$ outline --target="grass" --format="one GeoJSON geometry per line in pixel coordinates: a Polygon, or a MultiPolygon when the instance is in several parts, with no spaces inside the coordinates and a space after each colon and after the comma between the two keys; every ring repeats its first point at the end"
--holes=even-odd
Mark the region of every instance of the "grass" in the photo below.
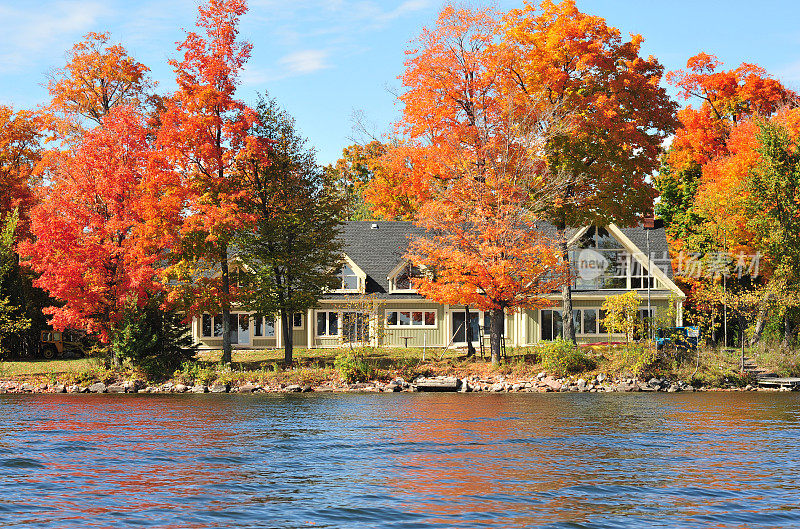
{"type": "Polygon", "coordinates": [[[93,369],[98,365],[94,359],[88,358],[81,359],[59,360],[10,361],[5,361],[0,363],[0,376],[18,376],[52,374],[62,374],[79,373],[89,371],[93,369]]]}

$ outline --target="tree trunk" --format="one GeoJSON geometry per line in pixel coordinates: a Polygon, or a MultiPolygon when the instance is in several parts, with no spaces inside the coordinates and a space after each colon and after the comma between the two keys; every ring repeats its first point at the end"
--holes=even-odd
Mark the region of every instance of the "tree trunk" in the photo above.
{"type": "Polygon", "coordinates": [[[768,293],[762,301],[758,314],[754,331],[749,343],[750,346],[757,344],[760,340],[766,325],[767,318],[769,310],[769,301],[772,296],[768,293]]]}
{"type": "Polygon", "coordinates": [[[499,364],[501,348],[501,335],[503,327],[504,315],[504,309],[494,309],[491,311],[490,330],[490,339],[491,361],[493,365],[499,364]]]}
{"type": "Polygon", "coordinates": [[[569,252],[564,226],[558,228],[559,243],[561,247],[562,257],[567,266],[569,273],[568,280],[562,288],[562,319],[563,339],[576,343],[576,339],[572,313],[572,293],[571,286],[572,280],[570,267],[569,252]]]}
{"type": "Polygon", "coordinates": [[[229,299],[230,293],[230,282],[228,260],[227,244],[223,244],[220,249],[220,259],[222,274],[222,297],[223,337],[222,344],[223,348],[222,363],[230,363],[232,360],[232,350],[230,332],[230,303],[229,299]]]}
{"type": "Polygon", "coordinates": [[[467,344],[467,357],[473,357],[476,353],[473,343],[474,338],[471,323],[471,317],[468,305],[464,305],[465,325],[465,337],[467,344]]]}
{"type": "Polygon", "coordinates": [[[283,339],[284,353],[284,362],[287,367],[293,363],[293,342],[292,315],[283,310],[282,310],[280,315],[281,319],[281,327],[283,339]]]}
{"type": "Polygon", "coordinates": [[[784,336],[782,344],[783,347],[790,348],[793,344],[794,325],[790,316],[789,309],[787,308],[784,315],[784,336]]]}

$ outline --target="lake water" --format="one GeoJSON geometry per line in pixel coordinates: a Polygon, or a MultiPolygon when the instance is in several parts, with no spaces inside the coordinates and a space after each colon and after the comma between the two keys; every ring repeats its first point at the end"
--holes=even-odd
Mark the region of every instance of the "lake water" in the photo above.
{"type": "Polygon", "coordinates": [[[781,393],[699,393],[691,394],[499,394],[140,395],[0,395],[0,521],[4,527],[46,528],[133,527],[197,528],[216,527],[564,527],[800,527],[800,395],[781,393]]]}

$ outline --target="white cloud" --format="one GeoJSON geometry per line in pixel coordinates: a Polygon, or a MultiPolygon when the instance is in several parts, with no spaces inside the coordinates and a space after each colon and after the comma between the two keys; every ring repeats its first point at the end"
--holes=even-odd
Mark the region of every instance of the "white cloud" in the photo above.
{"type": "Polygon", "coordinates": [[[0,43],[0,71],[17,71],[30,66],[45,57],[51,58],[55,56],[62,57],[64,52],[79,38],[88,31],[100,29],[94,27],[98,19],[111,13],[106,3],[88,1],[59,1],[46,6],[36,3],[23,7],[0,6],[0,34],[4,35],[0,43]]]}
{"type": "Polygon", "coordinates": [[[302,75],[311,73],[331,67],[325,62],[329,54],[326,50],[304,50],[291,53],[278,60],[279,64],[286,68],[290,74],[302,75]]]}

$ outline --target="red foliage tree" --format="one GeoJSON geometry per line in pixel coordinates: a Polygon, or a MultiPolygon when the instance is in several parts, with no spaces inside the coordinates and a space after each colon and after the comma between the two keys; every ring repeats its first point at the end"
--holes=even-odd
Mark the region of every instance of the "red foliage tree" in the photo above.
{"type": "Polygon", "coordinates": [[[197,313],[203,310],[220,310],[223,315],[223,362],[231,361],[230,314],[232,295],[228,266],[228,246],[234,231],[241,228],[246,219],[236,205],[242,192],[234,161],[246,149],[249,156],[266,156],[266,150],[258,147],[257,142],[248,133],[255,121],[255,112],[234,97],[239,75],[250,54],[251,44],[237,41],[239,19],[248,10],[244,0],[209,0],[200,6],[197,24],[204,34],[189,32],[178,49],[183,52],[183,59],[170,61],[177,75],[178,91],[167,101],[158,140],[169,153],[174,165],[182,175],[188,195],[188,208],[182,231],[184,236],[183,251],[175,255],[181,259],[171,269],[174,277],[185,279],[184,286],[171,293],[171,300],[186,294],[189,313],[197,313]],[[198,282],[188,276],[196,275],[201,263],[212,263],[222,272],[217,278],[198,282]]]}
{"type": "Polygon", "coordinates": [[[79,328],[98,335],[103,342],[108,341],[126,309],[133,304],[140,305],[161,288],[156,268],[158,259],[163,256],[164,240],[151,238],[152,227],[177,222],[181,201],[163,190],[172,187],[162,180],[170,174],[153,154],[148,144],[148,131],[140,114],[130,107],[122,106],[113,110],[104,118],[101,126],[83,134],[74,151],[63,157],[51,175],[51,182],[41,190],[41,202],[31,211],[31,229],[34,239],[20,244],[19,251],[28,266],[41,275],[34,283],[62,302],[63,306],[44,309],[51,316],[54,328],[79,328]]]}
{"type": "Polygon", "coordinates": [[[42,150],[40,145],[39,120],[33,113],[26,111],[14,112],[12,108],[0,105],[0,219],[4,219],[6,215],[16,209],[19,210],[21,222],[17,229],[17,233],[25,234],[27,230],[28,211],[35,201],[32,182],[34,171],[42,156],[42,150]]]}
{"type": "Polygon", "coordinates": [[[500,340],[506,311],[541,308],[553,304],[546,296],[559,289],[568,279],[568,272],[557,244],[544,236],[520,206],[527,193],[502,175],[485,174],[483,179],[463,178],[451,180],[437,198],[426,202],[420,211],[419,222],[427,231],[427,235],[413,239],[406,258],[428,271],[413,283],[421,294],[440,303],[470,305],[491,313],[490,339],[492,362],[499,363],[500,340]]]}

